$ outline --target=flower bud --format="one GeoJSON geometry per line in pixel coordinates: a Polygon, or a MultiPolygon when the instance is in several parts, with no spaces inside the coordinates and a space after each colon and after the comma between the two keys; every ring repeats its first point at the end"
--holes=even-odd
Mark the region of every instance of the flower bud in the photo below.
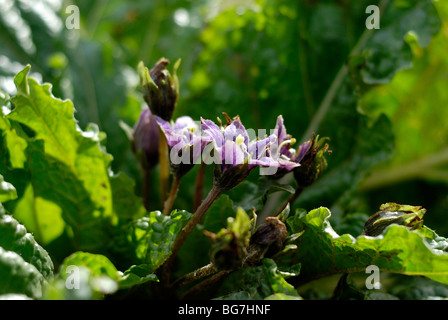
{"type": "Polygon", "coordinates": [[[285,241],[287,237],[287,229],[285,225],[281,220],[276,217],[266,217],[266,224],[259,227],[251,237],[250,242],[251,245],[256,245],[260,247],[265,250],[264,257],[272,256],[283,249],[285,241]]]}
{"type": "Polygon", "coordinates": [[[395,203],[387,203],[380,206],[380,211],[371,216],[367,221],[364,227],[363,235],[372,236],[379,236],[389,225],[394,224],[404,225],[405,226],[412,230],[418,229],[423,226],[423,217],[427,210],[419,206],[400,205],[395,203]]]}
{"type": "Polygon", "coordinates": [[[319,136],[314,135],[313,139],[310,140],[311,145],[301,161],[301,166],[294,169],[294,175],[295,179],[300,187],[304,188],[309,186],[315,182],[323,173],[326,169],[328,165],[325,157],[325,153],[330,154],[329,145],[325,144],[322,148],[322,145],[327,138],[319,139],[319,136]]]}
{"type": "Polygon", "coordinates": [[[134,129],[133,136],[132,147],[133,151],[138,158],[143,169],[147,170],[151,170],[158,164],[159,160],[159,128],[149,109],[146,109],[141,112],[140,118],[134,129]]]}
{"type": "Polygon", "coordinates": [[[138,67],[144,98],[153,114],[158,116],[167,122],[171,119],[177,103],[179,90],[178,79],[176,73],[178,67],[180,63],[179,59],[174,66],[173,77],[166,68],[170,61],[162,57],[150,71],[148,70],[141,61],[138,67]]]}

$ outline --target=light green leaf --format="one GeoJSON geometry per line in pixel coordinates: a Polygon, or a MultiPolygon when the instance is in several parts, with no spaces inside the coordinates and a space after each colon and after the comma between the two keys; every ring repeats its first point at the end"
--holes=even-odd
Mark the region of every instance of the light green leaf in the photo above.
{"type": "Polygon", "coordinates": [[[288,219],[288,223],[294,232],[305,231],[300,242],[297,252],[297,260],[302,263],[301,276],[308,280],[339,273],[365,272],[367,266],[372,265],[378,266],[380,271],[396,273],[407,275],[420,275],[442,283],[448,284],[448,272],[446,268],[448,261],[448,253],[430,247],[423,236],[417,231],[410,231],[405,226],[393,225],[389,226],[383,234],[376,237],[360,236],[356,238],[348,234],[338,235],[333,229],[329,221],[331,214],[327,208],[322,207],[311,211],[307,214],[298,214],[288,219]]]}
{"type": "Polygon", "coordinates": [[[104,133],[100,132],[97,126],[91,124],[85,132],[79,128],[74,117],[75,108],[70,100],[63,101],[54,97],[49,84],[40,85],[33,78],[28,78],[29,66],[15,76],[17,95],[11,99],[14,109],[7,115],[7,119],[26,126],[28,135],[26,153],[32,188],[18,206],[32,208],[19,213],[25,222],[32,220],[32,231],[41,236],[40,240],[48,242],[54,240],[65,230],[73,240],[72,246],[77,250],[89,250],[104,248],[110,241],[110,229],[122,221],[126,222],[133,218],[141,216],[144,211],[139,200],[134,193],[134,182],[122,174],[113,175],[110,170],[112,157],[103,150],[104,133]],[[53,230],[48,231],[49,221],[57,221],[53,230]],[[66,224],[61,224],[61,217],[66,224]],[[29,134],[30,129],[34,134],[29,134]]]}
{"type": "Polygon", "coordinates": [[[100,294],[113,294],[118,288],[118,282],[120,278],[120,274],[110,260],[106,257],[102,255],[85,252],[76,252],[65,258],[61,265],[59,274],[60,278],[55,281],[51,286],[49,293],[65,295],[67,298],[75,298],[77,290],[85,293],[84,298],[96,298],[100,294]],[[73,283],[74,288],[64,288],[58,293],[57,288],[63,281],[73,283]],[[76,282],[79,286],[78,288],[74,287],[76,282]],[[74,291],[71,293],[66,291],[74,291]],[[50,291],[55,290],[54,293],[50,291]],[[77,279],[71,279],[78,277],[77,279]],[[74,294],[74,297],[70,296],[74,294]]]}

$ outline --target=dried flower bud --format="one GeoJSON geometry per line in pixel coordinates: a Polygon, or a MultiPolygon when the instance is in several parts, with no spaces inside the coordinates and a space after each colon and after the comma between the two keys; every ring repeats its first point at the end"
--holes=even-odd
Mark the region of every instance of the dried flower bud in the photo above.
{"type": "Polygon", "coordinates": [[[134,129],[133,136],[132,147],[134,152],[137,156],[143,169],[147,170],[151,170],[158,164],[159,160],[159,128],[149,109],[146,109],[141,112],[140,118],[134,129]]]}
{"type": "Polygon", "coordinates": [[[295,179],[300,187],[307,187],[314,183],[322,174],[326,169],[328,165],[325,158],[325,154],[331,154],[328,143],[322,147],[323,143],[329,138],[323,138],[319,139],[319,136],[314,135],[312,140],[310,138],[311,145],[301,161],[301,166],[294,169],[294,175],[295,179]]]}
{"type": "Polygon", "coordinates": [[[256,245],[266,250],[264,256],[267,257],[271,256],[282,250],[287,236],[287,229],[285,225],[281,220],[276,217],[267,217],[266,219],[267,223],[259,227],[251,237],[250,242],[251,245],[256,245]]]}
{"type": "Polygon", "coordinates": [[[395,203],[386,203],[381,206],[379,211],[370,217],[365,224],[363,234],[370,236],[379,236],[390,224],[396,224],[403,225],[413,230],[421,228],[423,224],[423,217],[427,210],[419,206],[400,205],[395,203]]]}
{"type": "Polygon", "coordinates": [[[177,103],[179,90],[178,79],[176,73],[178,67],[180,63],[179,59],[174,66],[173,77],[166,68],[170,61],[162,57],[150,71],[144,66],[142,62],[139,64],[138,69],[141,80],[144,98],[153,114],[158,116],[167,122],[171,119],[177,103]]]}

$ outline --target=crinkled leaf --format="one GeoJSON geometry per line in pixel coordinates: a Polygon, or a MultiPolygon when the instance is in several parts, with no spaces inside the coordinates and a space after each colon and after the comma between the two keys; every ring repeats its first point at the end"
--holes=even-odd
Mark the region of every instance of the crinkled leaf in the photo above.
{"type": "Polygon", "coordinates": [[[5,181],[2,175],[0,175],[0,203],[15,199],[17,198],[17,194],[16,190],[13,185],[5,181]]]}
{"type": "Polygon", "coordinates": [[[52,276],[54,267],[52,260],[46,250],[39,245],[34,238],[33,235],[27,232],[26,228],[11,216],[0,212],[0,246],[5,250],[13,252],[21,256],[24,261],[34,266],[39,273],[41,273],[44,278],[48,278],[52,276]]]}
{"type": "Polygon", "coordinates": [[[7,251],[0,247],[0,274],[2,275],[0,278],[0,294],[22,294],[37,299],[42,297],[42,289],[45,283],[44,276],[37,270],[35,266],[27,262],[18,254],[12,251],[7,251]]]}
{"type": "Polygon", "coordinates": [[[322,207],[305,214],[301,211],[293,217],[288,218],[288,223],[294,232],[305,231],[299,244],[296,259],[302,263],[301,276],[306,279],[314,279],[338,273],[365,272],[367,265],[377,265],[381,271],[411,275],[421,275],[442,283],[448,284],[448,272],[446,268],[448,261],[448,253],[430,247],[418,231],[412,231],[403,226],[395,225],[389,226],[382,235],[376,237],[360,236],[356,238],[348,234],[338,235],[333,229],[329,220],[331,213],[327,208],[322,207]]]}
{"type": "MultiPolygon", "coordinates": [[[[35,215],[33,230],[38,236],[45,227],[46,216],[61,217],[73,239],[72,245],[75,249],[92,250],[104,247],[110,240],[110,227],[117,224],[118,218],[128,219],[142,215],[141,201],[134,195],[134,182],[122,175],[112,176],[109,168],[112,158],[103,149],[104,134],[93,125],[83,132],[78,126],[74,116],[75,108],[70,100],[63,101],[54,97],[49,84],[39,85],[36,80],[28,77],[29,66],[16,75],[15,82],[18,94],[11,99],[14,109],[6,118],[21,124],[33,132],[32,137],[28,137],[26,153],[33,192],[21,200],[28,202],[23,206],[34,209],[25,211],[35,215]],[[56,204],[48,213],[49,203],[56,204]],[[42,215],[42,225],[38,224],[42,215]]],[[[55,232],[49,232],[54,236],[44,239],[48,241],[54,240],[64,229],[64,225],[58,217],[59,224],[55,224],[55,232]]],[[[31,220],[27,217],[23,220],[31,220]]]]}
{"type": "Polygon", "coordinates": [[[226,299],[257,300],[264,299],[274,294],[278,294],[290,296],[300,297],[294,287],[285,280],[283,275],[278,269],[276,263],[270,259],[262,259],[262,265],[258,267],[245,267],[233,273],[226,278],[219,290],[218,295],[222,295],[217,299],[226,299]]]}
{"type": "Polygon", "coordinates": [[[191,214],[185,211],[173,211],[170,216],[164,216],[160,211],[150,212],[147,217],[140,218],[133,223],[131,227],[130,236],[133,242],[137,244],[136,253],[137,257],[148,264],[153,272],[171,255],[171,247],[179,233],[188,221],[191,215],[191,214]]]}

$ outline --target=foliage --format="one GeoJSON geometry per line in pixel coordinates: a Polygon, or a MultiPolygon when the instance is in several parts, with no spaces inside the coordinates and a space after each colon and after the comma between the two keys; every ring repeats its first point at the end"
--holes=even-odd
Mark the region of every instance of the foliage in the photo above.
{"type": "MultiPolygon", "coordinates": [[[[446,103],[448,4],[431,0],[331,1],[252,0],[238,1],[201,0],[138,1],[71,1],[80,8],[80,30],[65,28],[67,1],[38,1],[39,6],[27,1],[6,1],[0,5],[0,278],[0,299],[202,298],[207,299],[431,299],[448,297],[448,240],[443,236],[448,230],[445,214],[448,204],[446,103]],[[328,145],[307,152],[307,159],[324,164],[316,182],[302,189],[290,173],[279,179],[259,175],[262,169],[249,167],[246,162],[221,171],[210,165],[189,166],[181,182],[166,175],[172,167],[162,153],[155,169],[145,170],[133,152],[134,127],[143,110],[164,99],[164,84],[154,80],[149,67],[146,76],[153,89],[146,92],[139,81],[139,65],[155,65],[162,56],[175,63],[171,64],[179,96],[172,119],[187,115],[196,120],[221,118],[217,125],[235,124],[236,137],[229,142],[248,147],[242,128],[273,129],[278,115],[282,115],[289,135],[282,144],[297,151],[316,135],[329,138],[328,145]],[[398,211],[385,204],[392,202],[410,205],[397,208],[425,208],[427,213],[411,226],[398,219],[384,225],[376,236],[363,234],[364,223],[379,209],[395,217],[398,211]],[[379,290],[368,290],[365,285],[367,266],[377,265],[385,282],[379,290]],[[374,4],[381,8],[381,29],[365,29],[366,6],[374,4]],[[274,251],[264,249],[251,237],[261,225],[264,238],[281,247],[274,251]],[[232,190],[221,190],[215,181],[221,177],[234,181],[232,190]],[[315,279],[327,284],[328,291],[313,286],[315,279]],[[174,188],[165,196],[163,183],[174,188]],[[147,99],[154,91],[161,94],[157,99],[147,99]]],[[[220,146],[212,138],[216,152],[220,146]]]]}

